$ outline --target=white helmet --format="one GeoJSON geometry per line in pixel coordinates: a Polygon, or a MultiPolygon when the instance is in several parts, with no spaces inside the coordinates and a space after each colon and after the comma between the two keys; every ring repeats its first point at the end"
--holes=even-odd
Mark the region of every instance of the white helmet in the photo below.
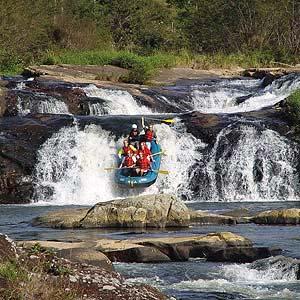
{"type": "Polygon", "coordinates": [[[132,129],[137,129],[137,125],[136,124],[132,124],[132,129]]]}

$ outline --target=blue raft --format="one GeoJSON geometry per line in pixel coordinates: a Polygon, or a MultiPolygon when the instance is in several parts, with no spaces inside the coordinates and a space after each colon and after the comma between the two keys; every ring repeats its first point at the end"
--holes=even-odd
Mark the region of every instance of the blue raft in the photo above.
{"type": "MultiPolygon", "coordinates": [[[[151,169],[146,175],[142,176],[128,176],[128,169],[118,169],[115,174],[115,179],[116,183],[125,187],[132,187],[130,188],[139,187],[148,187],[153,184],[154,184],[157,178],[161,162],[161,154],[160,154],[153,156],[153,161],[151,164],[151,169]]],[[[159,144],[158,145],[155,141],[151,141],[151,150],[152,154],[155,154],[161,152],[161,148],[159,144]]],[[[121,161],[119,161],[120,165],[121,161]]]]}

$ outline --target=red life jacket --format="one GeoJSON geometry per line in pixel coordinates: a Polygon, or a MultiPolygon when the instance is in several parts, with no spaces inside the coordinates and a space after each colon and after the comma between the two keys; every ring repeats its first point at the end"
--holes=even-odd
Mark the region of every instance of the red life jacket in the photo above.
{"type": "Polygon", "coordinates": [[[144,153],[142,154],[147,157],[149,155],[151,155],[151,151],[147,148],[149,147],[147,147],[145,145],[144,150],[140,149],[138,150],[137,155],[140,156],[140,153],[144,153]]]}
{"type": "Polygon", "coordinates": [[[134,166],[135,163],[134,162],[133,158],[128,156],[126,156],[124,161],[123,166],[128,167],[130,167],[134,166]]]}
{"type": "Polygon", "coordinates": [[[140,158],[137,163],[137,164],[141,169],[146,170],[150,169],[150,161],[145,157],[141,158],[140,158]]]}
{"type": "Polygon", "coordinates": [[[145,139],[147,142],[151,142],[153,139],[154,135],[153,131],[152,131],[149,129],[147,129],[145,133],[145,139]]]}
{"type": "Polygon", "coordinates": [[[128,147],[123,146],[122,151],[123,149],[123,154],[126,155],[128,155],[128,152],[133,150],[128,146],[128,147]]]}

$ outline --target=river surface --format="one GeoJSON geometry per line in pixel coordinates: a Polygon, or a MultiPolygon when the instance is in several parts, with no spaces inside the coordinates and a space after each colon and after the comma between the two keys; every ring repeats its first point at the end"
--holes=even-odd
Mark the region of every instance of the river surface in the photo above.
{"type": "MultiPolygon", "coordinates": [[[[79,86],[89,98],[87,102],[90,117],[88,126],[80,127],[80,119],[75,116],[73,126],[62,128],[52,136],[39,148],[34,173],[34,194],[31,205],[0,205],[0,231],[17,240],[41,240],[74,241],[102,238],[128,239],[139,237],[150,237],[196,235],[222,231],[230,231],[248,237],[256,246],[277,247],[283,249],[283,255],[300,259],[300,232],[298,226],[261,226],[250,224],[231,226],[199,226],[178,230],[100,230],[60,230],[32,227],[29,222],[35,217],[50,211],[68,207],[89,206],[99,202],[122,197],[156,193],[172,193],[183,199],[190,208],[218,212],[224,212],[239,208],[246,208],[252,213],[266,210],[300,206],[299,144],[295,140],[283,135],[268,123],[251,116],[239,115],[246,112],[258,112],[278,104],[294,90],[300,87],[300,74],[290,74],[274,81],[265,88],[262,81],[244,78],[192,81],[181,86],[166,87],[169,93],[181,95],[175,99],[164,94],[156,94],[157,107],[168,107],[163,111],[140,103],[127,91],[101,88],[91,85],[79,86]],[[166,150],[167,156],[163,157],[162,168],[170,172],[170,176],[160,176],[157,182],[148,189],[128,191],[119,189],[114,183],[113,174],[104,172],[104,168],[114,165],[116,148],[120,146],[124,137],[117,132],[123,125],[128,127],[142,114],[149,123],[156,115],[176,112],[177,116],[172,126],[156,123],[155,127],[161,147],[166,150]],[[211,132],[211,140],[203,140],[189,130],[180,115],[191,111],[218,115],[232,121],[217,132],[211,132]],[[112,126],[118,130],[106,130],[92,121],[107,115],[112,126]],[[126,116],[124,124],[115,124],[117,119],[126,116]]],[[[300,284],[295,278],[293,270],[286,270],[280,265],[272,266],[263,271],[252,268],[250,264],[233,264],[213,263],[195,259],[187,262],[159,264],[136,264],[116,263],[114,267],[125,276],[128,281],[150,283],[176,299],[300,299],[300,284]]],[[[70,114],[68,106],[59,98],[31,90],[28,82],[22,81],[14,88],[18,94],[18,114],[22,117],[35,112],[49,114],[70,114]]]]}

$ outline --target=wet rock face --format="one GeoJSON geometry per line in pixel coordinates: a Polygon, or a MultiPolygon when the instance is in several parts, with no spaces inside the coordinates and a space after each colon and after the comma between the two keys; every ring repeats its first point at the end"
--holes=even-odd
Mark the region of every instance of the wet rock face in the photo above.
{"type": "Polygon", "coordinates": [[[17,258],[17,254],[16,247],[12,240],[11,240],[5,235],[0,233],[0,262],[8,260],[13,260],[17,258]]]}

